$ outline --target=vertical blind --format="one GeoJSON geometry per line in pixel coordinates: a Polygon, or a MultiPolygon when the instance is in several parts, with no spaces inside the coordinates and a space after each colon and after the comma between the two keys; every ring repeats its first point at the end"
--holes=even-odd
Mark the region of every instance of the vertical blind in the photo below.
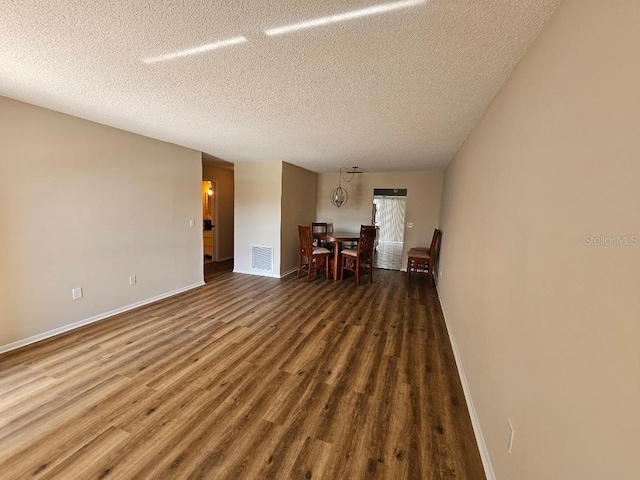
{"type": "Polygon", "coordinates": [[[374,204],[376,207],[376,224],[379,228],[378,237],[378,242],[403,242],[404,227],[404,223],[406,207],[406,197],[390,196],[374,196],[374,204]]]}

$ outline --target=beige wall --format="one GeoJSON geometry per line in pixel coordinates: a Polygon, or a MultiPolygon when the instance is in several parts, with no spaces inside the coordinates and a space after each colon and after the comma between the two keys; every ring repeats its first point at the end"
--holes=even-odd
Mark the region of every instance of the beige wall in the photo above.
{"type": "Polygon", "coordinates": [[[640,48],[640,2],[564,0],[446,171],[441,220],[443,235],[439,292],[460,356],[497,479],[539,480],[638,479],[638,437],[640,433],[640,247],[636,242],[640,233],[640,48]],[[627,236],[628,245],[590,246],[600,237],[627,236]],[[516,430],[513,454],[507,454],[506,427],[510,417],[516,430]]]}
{"type": "Polygon", "coordinates": [[[282,162],[274,161],[272,162],[253,162],[236,164],[234,177],[235,181],[235,231],[234,254],[234,271],[244,273],[265,275],[265,273],[251,270],[251,245],[272,246],[274,250],[273,271],[272,276],[280,276],[280,243],[281,221],[282,174],[283,166],[282,162]]]}
{"type": "Polygon", "coordinates": [[[299,247],[298,225],[309,225],[315,220],[316,208],[317,174],[284,162],[282,174],[282,220],[281,243],[281,273],[284,274],[297,268],[299,247]]]}
{"type": "Polygon", "coordinates": [[[0,346],[14,343],[139,302],[202,282],[202,229],[188,227],[191,218],[198,227],[201,221],[200,185],[201,175],[201,153],[5,98],[0,96],[0,283],[3,297],[0,306],[0,346]],[[85,298],[75,301],[71,299],[71,289],[82,286],[85,298]],[[137,285],[129,286],[130,275],[137,275],[137,285]]]}
{"type": "Polygon", "coordinates": [[[208,165],[203,162],[203,179],[217,181],[218,195],[218,219],[215,227],[216,231],[218,246],[218,261],[233,258],[234,254],[234,170],[208,165]]]}
{"type": "Polygon", "coordinates": [[[333,222],[335,230],[359,231],[360,224],[371,224],[373,193],[374,188],[407,188],[407,198],[405,223],[413,223],[413,228],[409,229],[405,227],[405,247],[403,265],[406,265],[406,250],[414,246],[428,246],[434,230],[438,225],[443,174],[438,172],[387,172],[385,173],[363,173],[355,175],[350,183],[342,182],[342,186],[349,192],[349,199],[346,205],[336,208],[329,200],[331,191],[338,186],[338,173],[319,174],[316,216],[318,221],[333,222]]]}

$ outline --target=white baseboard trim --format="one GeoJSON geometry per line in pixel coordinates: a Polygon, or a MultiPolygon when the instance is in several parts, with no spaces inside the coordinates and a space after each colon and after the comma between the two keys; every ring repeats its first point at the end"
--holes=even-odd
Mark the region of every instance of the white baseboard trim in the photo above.
{"type": "Polygon", "coordinates": [[[253,271],[249,270],[249,271],[234,268],[233,272],[238,273],[250,275],[267,277],[274,278],[281,278],[279,274],[265,272],[253,271]]]}
{"type": "Polygon", "coordinates": [[[297,272],[297,267],[293,269],[280,275],[273,273],[254,271],[250,271],[238,269],[234,268],[233,272],[236,273],[246,274],[251,275],[268,277],[273,278],[282,278],[297,272]]]}
{"type": "Polygon", "coordinates": [[[283,278],[294,273],[297,273],[298,268],[296,266],[295,268],[280,275],[280,278],[283,278]]]}
{"type": "Polygon", "coordinates": [[[458,372],[462,385],[465,398],[472,424],[483,466],[487,480],[496,480],[495,474],[492,467],[489,454],[486,443],[483,436],[478,418],[471,395],[471,392],[467,381],[462,362],[454,337],[452,333],[442,301],[438,292],[438,296],[443,314],[447,331],[452,348],[458,372]]]}
{"type": "Polygon", "coordinates": [[[0,354],[26,346],[69,331],[110,317],[155,302],[204,285],[204,281],[187,286],[159,295],[119,308],[100,314],[39,334],[11,343],[6,345],[0,346],[0,354]]]}

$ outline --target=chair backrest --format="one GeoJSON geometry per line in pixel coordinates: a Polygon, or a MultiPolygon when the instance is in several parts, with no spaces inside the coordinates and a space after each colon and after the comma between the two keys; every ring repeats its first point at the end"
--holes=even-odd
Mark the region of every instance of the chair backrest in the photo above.
{"type": "Polygon", "coordinates": [[[429,250],[429,256],[432,260],[434,257],[436,252],[436,248],[438,241],[440,233],[440,231],[436,228],[434,231],[431,243],[429,250]]]}
{"type": "Polygon", "coordinates": [[[312,227],[303,225],[298,225],[299,236],[300,244],[300,250],[302,254],[306,254],[313,255],[313,248],[312,227]]]}
{"type": "Polygon", "coordinates": [[[435,245],[431,251],[430,249],[430,256],[432,264],[431,271],[432,269],[432,276],[436,278],[438,277],[438,273],[439,257],[440,250],[442,237],[442,231],[437,230],[437,237],[435,245]]]}
{"type": "Polygon", "coordinates": [[[360,231],[360,238],[358,242],[357,249],[357,254],[360,259],[367,259],[373,256],[374,245],[376,233],[376,227],[374,226],[362,225],[360,231]]]}
{"type": "Polygon", "coordinates": [[[313,238],[315,238],[319,239],[321,236],[325,235],[328,231],[328,223],[313,222],[311,227],[312,231],[313,238]]]}

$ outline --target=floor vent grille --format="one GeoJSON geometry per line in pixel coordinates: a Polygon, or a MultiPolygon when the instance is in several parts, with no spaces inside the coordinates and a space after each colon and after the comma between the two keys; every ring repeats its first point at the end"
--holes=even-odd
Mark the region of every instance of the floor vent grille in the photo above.
{"type": "Polygon", "coordinates": [[[251,269],[256,271],[272,273],[273,271],[273,246],[255,245],[251,245],[251,269]]]}

